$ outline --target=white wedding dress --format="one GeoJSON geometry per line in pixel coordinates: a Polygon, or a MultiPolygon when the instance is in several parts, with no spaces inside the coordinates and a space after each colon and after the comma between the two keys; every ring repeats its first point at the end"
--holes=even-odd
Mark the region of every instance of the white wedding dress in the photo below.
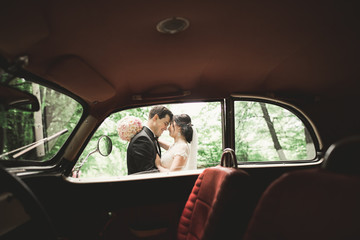
{"type": "MultiPolygon", "coordinates": [[[[181,156],[187,161],[185,162],[187,162],[190,151],[189,143],[188,145],[187,143],[182,141],[178,141],[170,146],[168,150],[162,155],[161,160],[161,165],[166,168],[169,169],[170,169],[171,166],[176,155],[181,156]]],[[[180,170],[185,169],[183,168],[187,165],[183,165],[180,170]]]]}
{"type": "Polygon", "coordinates": [[[193,128],[193,136],[192,141],[190,144],[186,142],[183,141],[179,141],[171,145],[167,151],[162,155],[161,160],[161,165],[169,170],[170,168],[176,155],[182,156],[186,159],[186,163],[178,170],[190,170],[197,169],[197,149],[198,141],[197,132],[195,128],[193,128]]]}
{"type": "Polygon", "coordinates": [[[181,167],[182,168],[177,170],[187,170],[196,169],[197,167],[196,159],[194,159],[190,153],[191,152],[191,148],[190,144],[187,143],[182,141],[178,141],[170,146],[168,150],[162,155],[161,160],[161,165],[169,170],[174,160],[175,156],[180,156],[185,157],[186,161],[185,165],[181,167]]]}

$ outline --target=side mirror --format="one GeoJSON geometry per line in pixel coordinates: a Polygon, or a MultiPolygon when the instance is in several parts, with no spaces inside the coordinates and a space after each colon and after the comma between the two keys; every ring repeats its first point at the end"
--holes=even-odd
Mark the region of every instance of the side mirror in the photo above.
{"type": "Polygon", "coordinates": [[[102,135],[98,141],[97,147],[97,151],[103,156],[107,156],[111,153],[112,149],[112,142],[110,138],[108,136],[104,135],[103,136],[102,135]]]}
{"type": "Polygon", "coordinates": [[[79,177],[79,173],[81,168],[87,160],[89,156],[97,152],[98,152],[103,156],[109,156],[112,150],[112,142],[110,138],[108,136],[104,135],[100,137],[97,143],[97,145],[96,149],[90,152],[81,163],[73,172],[73,177],[77,178],[79,177]]]}
{"type": "Polygon", "coordinates": [[[0,84],[0,105],[3,105],[5,109],[19,109],[25,111],[35,112],[39,110],[40,109],[40,105],[38,99],[33,95],[29,93],[6,85],[0,84]]]}

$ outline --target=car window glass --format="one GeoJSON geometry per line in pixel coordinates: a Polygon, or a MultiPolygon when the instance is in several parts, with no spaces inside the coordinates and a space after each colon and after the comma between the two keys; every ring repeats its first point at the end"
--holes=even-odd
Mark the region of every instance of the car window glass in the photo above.
{"type": "MultiPolygon", "coordinates": [[[[140,119],[143,125],[146,125],[150,109],[154,106],[145,107],[130,109],[118,112],[112,114],[102,123],[93,136],[81,155],[74,169],[77,170],[82,164],[79,174],[72,175],[75,177],[86,178],[115,177],[128,176],[127,161],[127,149],[129,142],[121,139],[117,130],[118,123],[127,116],[136,117],[140,119]],[[97,147],[98,140],[102,135],[106,135],[111,138],[113,145],[112,151],[110,155],[105,157],[96,152],[90,155],[97,147]]],[[[163,105],[171,110],[173,114],[179,114],[186,113],[191,117],[193,126],[197,130],[198,138],[197,164],[196,168],[201,169],[219,164],[222,151],[221,107],[221,102],[202,102],[200,103],[187,103],[171,104],[163,105]]],[[[169,130],[164,131],[159,139],[170,144],[174,142],[173,138],[169,136],[169,130]]],[[[167,151],[162,148],[162,155],[167,151]]]]}
{"type": "Polygon", "coordinates": [[[308,130],[300,119],[293,113],[283,107],[273,104],[254,101],[235,101],[235,150],[239,162],[259,162],[280,161],[313,160],[316,156],[315,147],[311,136],[308,130]]]}
{"type": "Polygon", "coordinates": [[[3,72],[0,75],[0,83],[4,86],[10,87],[32,95],[36,97],[38,101],[40,109],[37,111],[31,111],[30,107],[22,106],[18,106],[17,104],[9,105],[2,104],[1,115],[0,137],[1,141],[0,160],[16,161],[21,165],[19,160],[34,161],[41,162],[50,160],[61,148],[81,118],[83,110],[81,104],[70,97],[51,88],[35,83],[23,78],[15,77],[3,72]]]}

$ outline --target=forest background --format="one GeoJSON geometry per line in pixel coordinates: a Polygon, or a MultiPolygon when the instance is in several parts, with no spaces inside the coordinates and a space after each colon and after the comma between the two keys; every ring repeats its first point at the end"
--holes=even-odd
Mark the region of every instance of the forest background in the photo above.
{"type": "MultiPolygon", "coordinates": [[[[294,113],[279,105],[249,100],[234,101],[235,149],[239,163],[248,162],[301,161],[314,159],[316,155],[313,141],[308,131],[301,120],[294,113]]],[[[19,89],[32,93],[36,93],[40,103],[40,112],[30,112],[13,109],[3,113],[0,132],[4,141],[2,159],[9,159],[13,156],[5,153],[34,143],[39,140],[35,135],[40,132],[45,138],[64,131],[66,132],[52,141],[43,143],[43,154],[34,148],[16,159],[21,160],[47,161],[59,151],[77,124],[83,112],[81,105],[69,97],[53,90],[27,81],[19,78],[13,78],[4,74],[0,78],[0,82],[11,83],[19,89]]],[[[132,116],[139,117],[145,126],[151,106],[147,106],[116,112],[107,117],[94,134],[82,153],[75,167],[76,168],[83,164],[81,171],[81,178],[117,176],[127,176],[126,154],[128,142],[121,140],[117,132],[117,123],[126,116],[132,116]],[[111,155],[104,157],[97,152],[89,156],[97,147],[98,141],[103,134],[111,138],[113,146],[111,155]]],[[[187,113],[192,119],[193,127],[198,131],[198,149],[197,168],[201,169],[219,164],[223,148],[222,111],[220,101],[212,102],[182,103],[165,105],[175,114],[187,113]]],[[[160,138],[171,144],[173,140],[166,130],[160,138]]]]}

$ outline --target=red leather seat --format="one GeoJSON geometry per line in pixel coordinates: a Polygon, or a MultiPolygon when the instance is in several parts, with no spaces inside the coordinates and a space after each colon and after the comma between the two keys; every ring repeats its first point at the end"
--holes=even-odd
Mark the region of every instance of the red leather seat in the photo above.
{"type": "Polygon", "coordinates": [[[200,175],[197,180],[186,204],[179,222],[178,233],[178,240],[209,239],[237,239],[241,238],[244,232],[252,210],[251,205],[251,190],[249,177],[247,173],[239,169],[222,167],[219,166],[205,169],[200,175]]]}
{"type": "Polygon", "coordinates": [[[360,239],[360,230],[359,226],[360,210],[360,158],[359,154],[360,144],[360,137],[352,137],[339,142],[331,146],[325,155],[324,161],[321,168],[312,170],[306,170],[290,172],[285,174],[271,184],[263,194],[254,212],[244,237],[245,240],[262,239],[302,239],[360,239]]]}

